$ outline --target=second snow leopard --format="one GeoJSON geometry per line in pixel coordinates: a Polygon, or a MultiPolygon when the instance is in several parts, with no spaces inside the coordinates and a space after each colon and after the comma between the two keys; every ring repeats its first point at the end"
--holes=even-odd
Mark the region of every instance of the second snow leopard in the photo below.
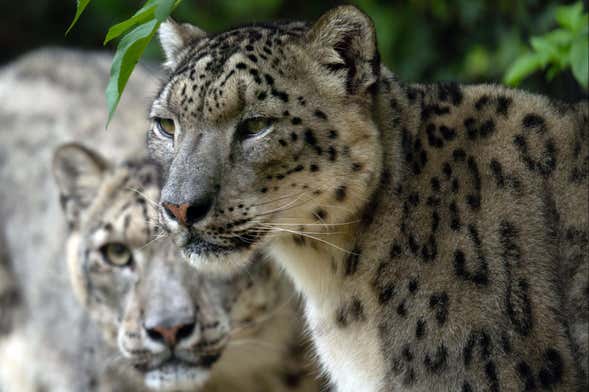
{"type": "Polygon", "coordinates": [[[176,248],[163,233],[159,233],[153,201],[159,197],[159,172],[157,166],[145,160],[131,160],[114,166],[95,152],[76,144],[67,144],[55,153],[54,172],[69,229],[67,241],[67,267],[73,291],[81,307],[70,304],[71,290],[39,287],[37,292],[48,297],[44,309],[30,309],[36,316],[36,323],[17,326],[0,346],[5,378],[0,381],[8,390],[33,391],[41,387],[51,390],[118,391],[130,390],[183,391],[288,391],[317,392],[320,386],[302,340],[296,300],[273,266],[257,255],[251,267],[234,278],[207,277],[182,262],[176,248]],[[78,345],[78,354],[72,358],[60,357],[59,346],[78,345]],[[39,320],[46,320],[46,328],[39,328],[39,320]]]}

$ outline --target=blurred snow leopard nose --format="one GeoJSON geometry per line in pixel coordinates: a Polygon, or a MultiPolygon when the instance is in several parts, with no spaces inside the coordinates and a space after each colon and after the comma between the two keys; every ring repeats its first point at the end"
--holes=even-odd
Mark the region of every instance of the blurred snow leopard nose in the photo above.
{"type": "Polygon", "coordinates": [[[191,336],[193,332],[195,327],[195,323],[191,321],[191,323],[179,325],[169,326],[159,325],[161,326],[155,326],[151,328],[146,328],[147,333],[149,337],[153,340],[158,341],[163,341],[169,347],[173,347],[181,340],[191,336]]]}
{"type": "Polygon", "coordinates": [[[211,209],[213,204],[213,200],[209,198],[202,199],[204,200],[199,200],[191,204],[186,203],[182,204],[175,204],[163,201],[162,206],[166,215],[171,219],[186,227],[189,227],[203,219],[211,209]]]}

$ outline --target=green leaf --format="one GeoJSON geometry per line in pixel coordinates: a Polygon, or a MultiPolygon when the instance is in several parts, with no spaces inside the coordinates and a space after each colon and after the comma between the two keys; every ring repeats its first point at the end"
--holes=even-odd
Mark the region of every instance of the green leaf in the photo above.
{"type": "Polygon", "coordinates": [[[556,29],[548,33],[543,36],[545,40],[556,46],[563,47],[569,45],[573,38],[574,34],[568,30],[560,29],[556,29]]]}
{"type": "Polygon", "coordinates": [[[148,0],[143,7],[138,10],[133,16],[126,20],[115,25],[110,27],[108,31],[105,39],[103,43],[105,45],[110,41],[116,38],[130,29],[136,26],[136,25],[144,23],[154,18],[155,9],[159,6],[156,4],[158,0],[148,0]]]}
{"type": "Polygon", "coordinates": [[[170,15],[175,7],[180,1],[172,0],[159,0],[155,12],[155,18],[160,22],[164,22],[170,15]]]}
{"type": "Polygon", "coordinates": [[[558,58],[558,50],[556,45],[545,37],[543,36],[538,36],[536,37],[532,37],[530,41],[532,47],[535,51],[538,56],[542,59],[544,65],[548,63],[552,59],[558,58]]]}
{"type": "Polygon", "coordinates": [[[570,61],[572,68],[573,74],[577,80],[585,89],[589,89],[589,37],[584,34],[577,37],[572,45],[570,53],[570,61]]]}
{"type": "Polygon", "coordinates": [[[115,111],[127,82],[133,70],[148,44],[151,40],[156,32],[161,22],[155,19],[138,26],[124,36],[119,43],[111,66],[109,83],[106,89],[106,96],[109,115],[106,127],[109,124],[115,111]]]}
{"type": "Polygon", "coordinates": [[[550,66],[546,73],[546,78],[548,81],[552,81],[556,75],[560,72],[561,72],[563,67],[560,64],[556,63],[550,66]]]}
{"type": "Polygon", "coordinates": [[[556,15],[556,19],[560,25],[574,32],[578,31],[582,26],[586,18],[583,14],[583,5],[580,1],[572,5],[564,6],[557,7],[555,17],[556,15]]]}
{"type": "Polygon", "coordinates": [[[78,0],[77,3],[77,7],[75,17],[66,31],[65,35],[67,35],[77,22],[83,12],[90,2],[90,0],[78,0]]]}
{"type": "Polygon", "coordinates": [[[504,83],[511,86],[515,86],[519,85],[524,78],[536,71],[543,68],[545,64],[541,56],[536,53],[528,53],[515,61],[508,70],[504,78],[504,83]]]}

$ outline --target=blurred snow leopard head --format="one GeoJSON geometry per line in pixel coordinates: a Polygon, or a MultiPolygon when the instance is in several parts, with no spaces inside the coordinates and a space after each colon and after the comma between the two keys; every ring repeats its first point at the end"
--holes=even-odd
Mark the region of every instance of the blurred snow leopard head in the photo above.
{"type": "MultiPolygon", "coordinates": [[[[270,354],[244,361],[240,352],[246,348],[232,348],[230,341],[253,335],[264,337],[264,324],[275,314],[282,317],[275,309],[284,301],[277,272],[267,263],[259,259],[244,273],[233,278],[203,276],[186,264],[173,244],[158,227],[155,200],[159,199],[160,179],[158,166],[147,160],[135,159],[116,165],[109,163],[96,152],[76,144],[67,144],[58,149],[54,156],[53,171],[60,193],[60,198],[69,228],[67,243],[67,259],[71,283],[77,299],[100,327],[106,341],[123,359],[116,364],[133,377],[140,377],[146,386],[159,390],[196,390],[213,378],[222,379],[238,369],[246,373],[276,359],[270,354]]],[[[277,335],[291,333],[287,329],[277,335]]]]}

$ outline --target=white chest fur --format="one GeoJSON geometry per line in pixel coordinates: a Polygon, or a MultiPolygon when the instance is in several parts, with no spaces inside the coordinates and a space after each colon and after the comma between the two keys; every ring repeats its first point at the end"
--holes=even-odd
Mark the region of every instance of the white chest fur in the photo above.
{"type": "MultiPolygon", "coordinates": [[[[334,271],[331,260],[342,259],[343,253],[336,249],[318,251],[309,246],[298,246],[286,240],[272,246],[269,251],[283,267],[305,299],[305,313],[317,352],[323,366],[336,386],[338,392],[377,392],[382,390],[385,372],[383,359],[378,341],[378,330],[372,313],[366,309],[363,314],[364,318],[361,323],[351,323],[343,327],[336,322],[338,309],[349,299],[350,293],[339,273],[334,271]]],[[[355,291],[359,292],[363,288],[359,287],[355,291]]]]}

